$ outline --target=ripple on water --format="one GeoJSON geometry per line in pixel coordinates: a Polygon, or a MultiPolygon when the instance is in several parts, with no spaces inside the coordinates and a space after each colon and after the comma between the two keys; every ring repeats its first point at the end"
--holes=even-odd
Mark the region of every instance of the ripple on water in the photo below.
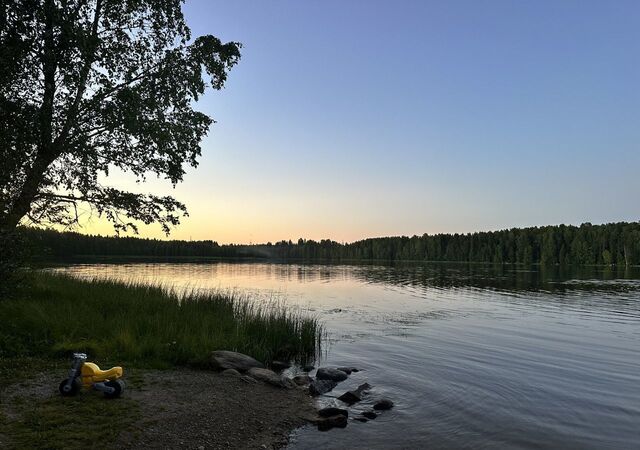
{"type": "MultiPolygon", "coordinates": [[[[333,266],[290,264],[212,263],[208,264],[176,264],[78,265],[56,269],[87,278],[96,276],[202,288],[230,288],[248,290],[262,299],[276,292],[287,301],[320,316],[329,331],[329,345],[321,365],[347,365],[362,368],[321,401],[326,404],[338,403],[335,397],[365,381],[374,386],[371,396],[387,396],[395,401],[394,409],[367,423],[350,422],[347,429],[321,433],[310,427],[295,432],[292,449],[356,448],[634,448],[640,440],[640,269],[631,268],[621,273],[594,268],[552,270],[549,275],[537,269],[473,265],[363,266],[333,266]]],[[[355,407],[355,412],[369,408],[371,399],[355,407]]]]}

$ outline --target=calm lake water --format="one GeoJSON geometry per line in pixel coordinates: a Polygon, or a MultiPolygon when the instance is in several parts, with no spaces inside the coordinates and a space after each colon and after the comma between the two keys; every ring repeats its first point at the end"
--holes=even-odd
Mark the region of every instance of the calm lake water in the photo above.
{"type": "MultiPolygon", "coordinates": [[[[363,369],[330,393],[335,397],[366,381],[374,387],[370,397],[385,396],[395,401],[396,408],[367,423],[350,421],[347,428],[320,432],[309,426],[294,432],[291,449],[348,448],[640,448],[640,268],[615,271],[604,269],[557,269],[542,273],[539,269],[469,265],[358,266],[212,262],[196,263],[79,264],[57,269],[84,277],[100,276],[125,280],[140,280],[184,287],[236,289],[249,291],[262,300],[276,296],[319,316],[330,333],[321,365],[352,365],[363,369]]],[[[351,409],[351,416],[372,406],[369,400],[351,409]]],[[[340,403],[332,397],[324,397],[320,403],[340,403]]]]}

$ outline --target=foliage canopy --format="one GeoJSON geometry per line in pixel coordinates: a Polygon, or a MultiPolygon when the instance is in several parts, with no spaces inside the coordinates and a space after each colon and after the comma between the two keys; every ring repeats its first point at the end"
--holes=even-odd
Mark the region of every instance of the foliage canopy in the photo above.
{"type": "Polygon", "coordinates": [[[20,222],[71,225],[78,223],[78,206],[83,204],[112,222],[116,231],[136,230],[136,221],[147,223],[159,222],[167,234],[186,211],[185,205],[171,197],[129,192],[102,184],[102,176],[116,169],[132,174],[141,182],[151,174],[167,179],[174,185],[182,180],[187,165],[195,167],[201,152],[200,143],[213,120],[205,114],[194,109],[193,104],[208,88],[222,89],[228,72],[239,60],[241,44],[234,42],[225,43],[210,35],[192,38],[183,16],[181,0],[24,0],[0,2],[0,147],[2,162],[0,173],[0,232],[11,232],[20,222]]]}

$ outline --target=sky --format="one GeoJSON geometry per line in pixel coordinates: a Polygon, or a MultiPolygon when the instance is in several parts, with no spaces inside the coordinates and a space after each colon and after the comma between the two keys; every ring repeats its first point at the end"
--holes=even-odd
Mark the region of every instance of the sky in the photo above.
{"type": "MultiPolygon", "coordinates": [[[[210,34],[243,44],[241,62],[232,70],[224,91],[211,91],[195,105],[217,121],[204,141],[199,168],[188,170],[184,181],[173,190],[168,183],[152,180],[136,190],[172,194],[187,204],[190,214],[170,236],[176,239],[212,239],[222,243],[252,243],[300,238],[351,241],[367,237],[447,232],[465,232],[562,223],[573,224],[639,220],[640,166],[640,4],[637,0],[489,1],[332,0],[314,1],[235,1],[187,0],[183,10],[194,36],[210,34]]],[[[91,220],[81,232],[112,233],[100,220],[91,220]]],[[[141,228],[141,236],[163,238],[159,225],[141,228]]],[[[132,184],[129,179],[114,175],[109,181],[122,188],[132,184]]]]}

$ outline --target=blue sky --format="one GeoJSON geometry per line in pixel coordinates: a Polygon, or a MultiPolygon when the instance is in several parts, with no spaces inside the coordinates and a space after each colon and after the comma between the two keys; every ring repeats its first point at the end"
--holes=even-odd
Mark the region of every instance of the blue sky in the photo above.
{"type": "MultiPolygon", "coordinates": [[[[197,106],[218,121],[205,141],[200,167],[189,172],[174,194],[189,205],[191,216],[172,236],[178,238],[216,239],[222,242],[259,242],[301,237],[352,240],[371,236],[471,231],[546,224],[638,220],[640,147],[640,1],[231,1],[188,1],[183,9],[194,36],[208,34],[244,43],[242,62],[231,72],[225,91],[208,93],[197,106]]],[[[160,235],[159,230],[149,228],[144,234],[160,235]]]]}

